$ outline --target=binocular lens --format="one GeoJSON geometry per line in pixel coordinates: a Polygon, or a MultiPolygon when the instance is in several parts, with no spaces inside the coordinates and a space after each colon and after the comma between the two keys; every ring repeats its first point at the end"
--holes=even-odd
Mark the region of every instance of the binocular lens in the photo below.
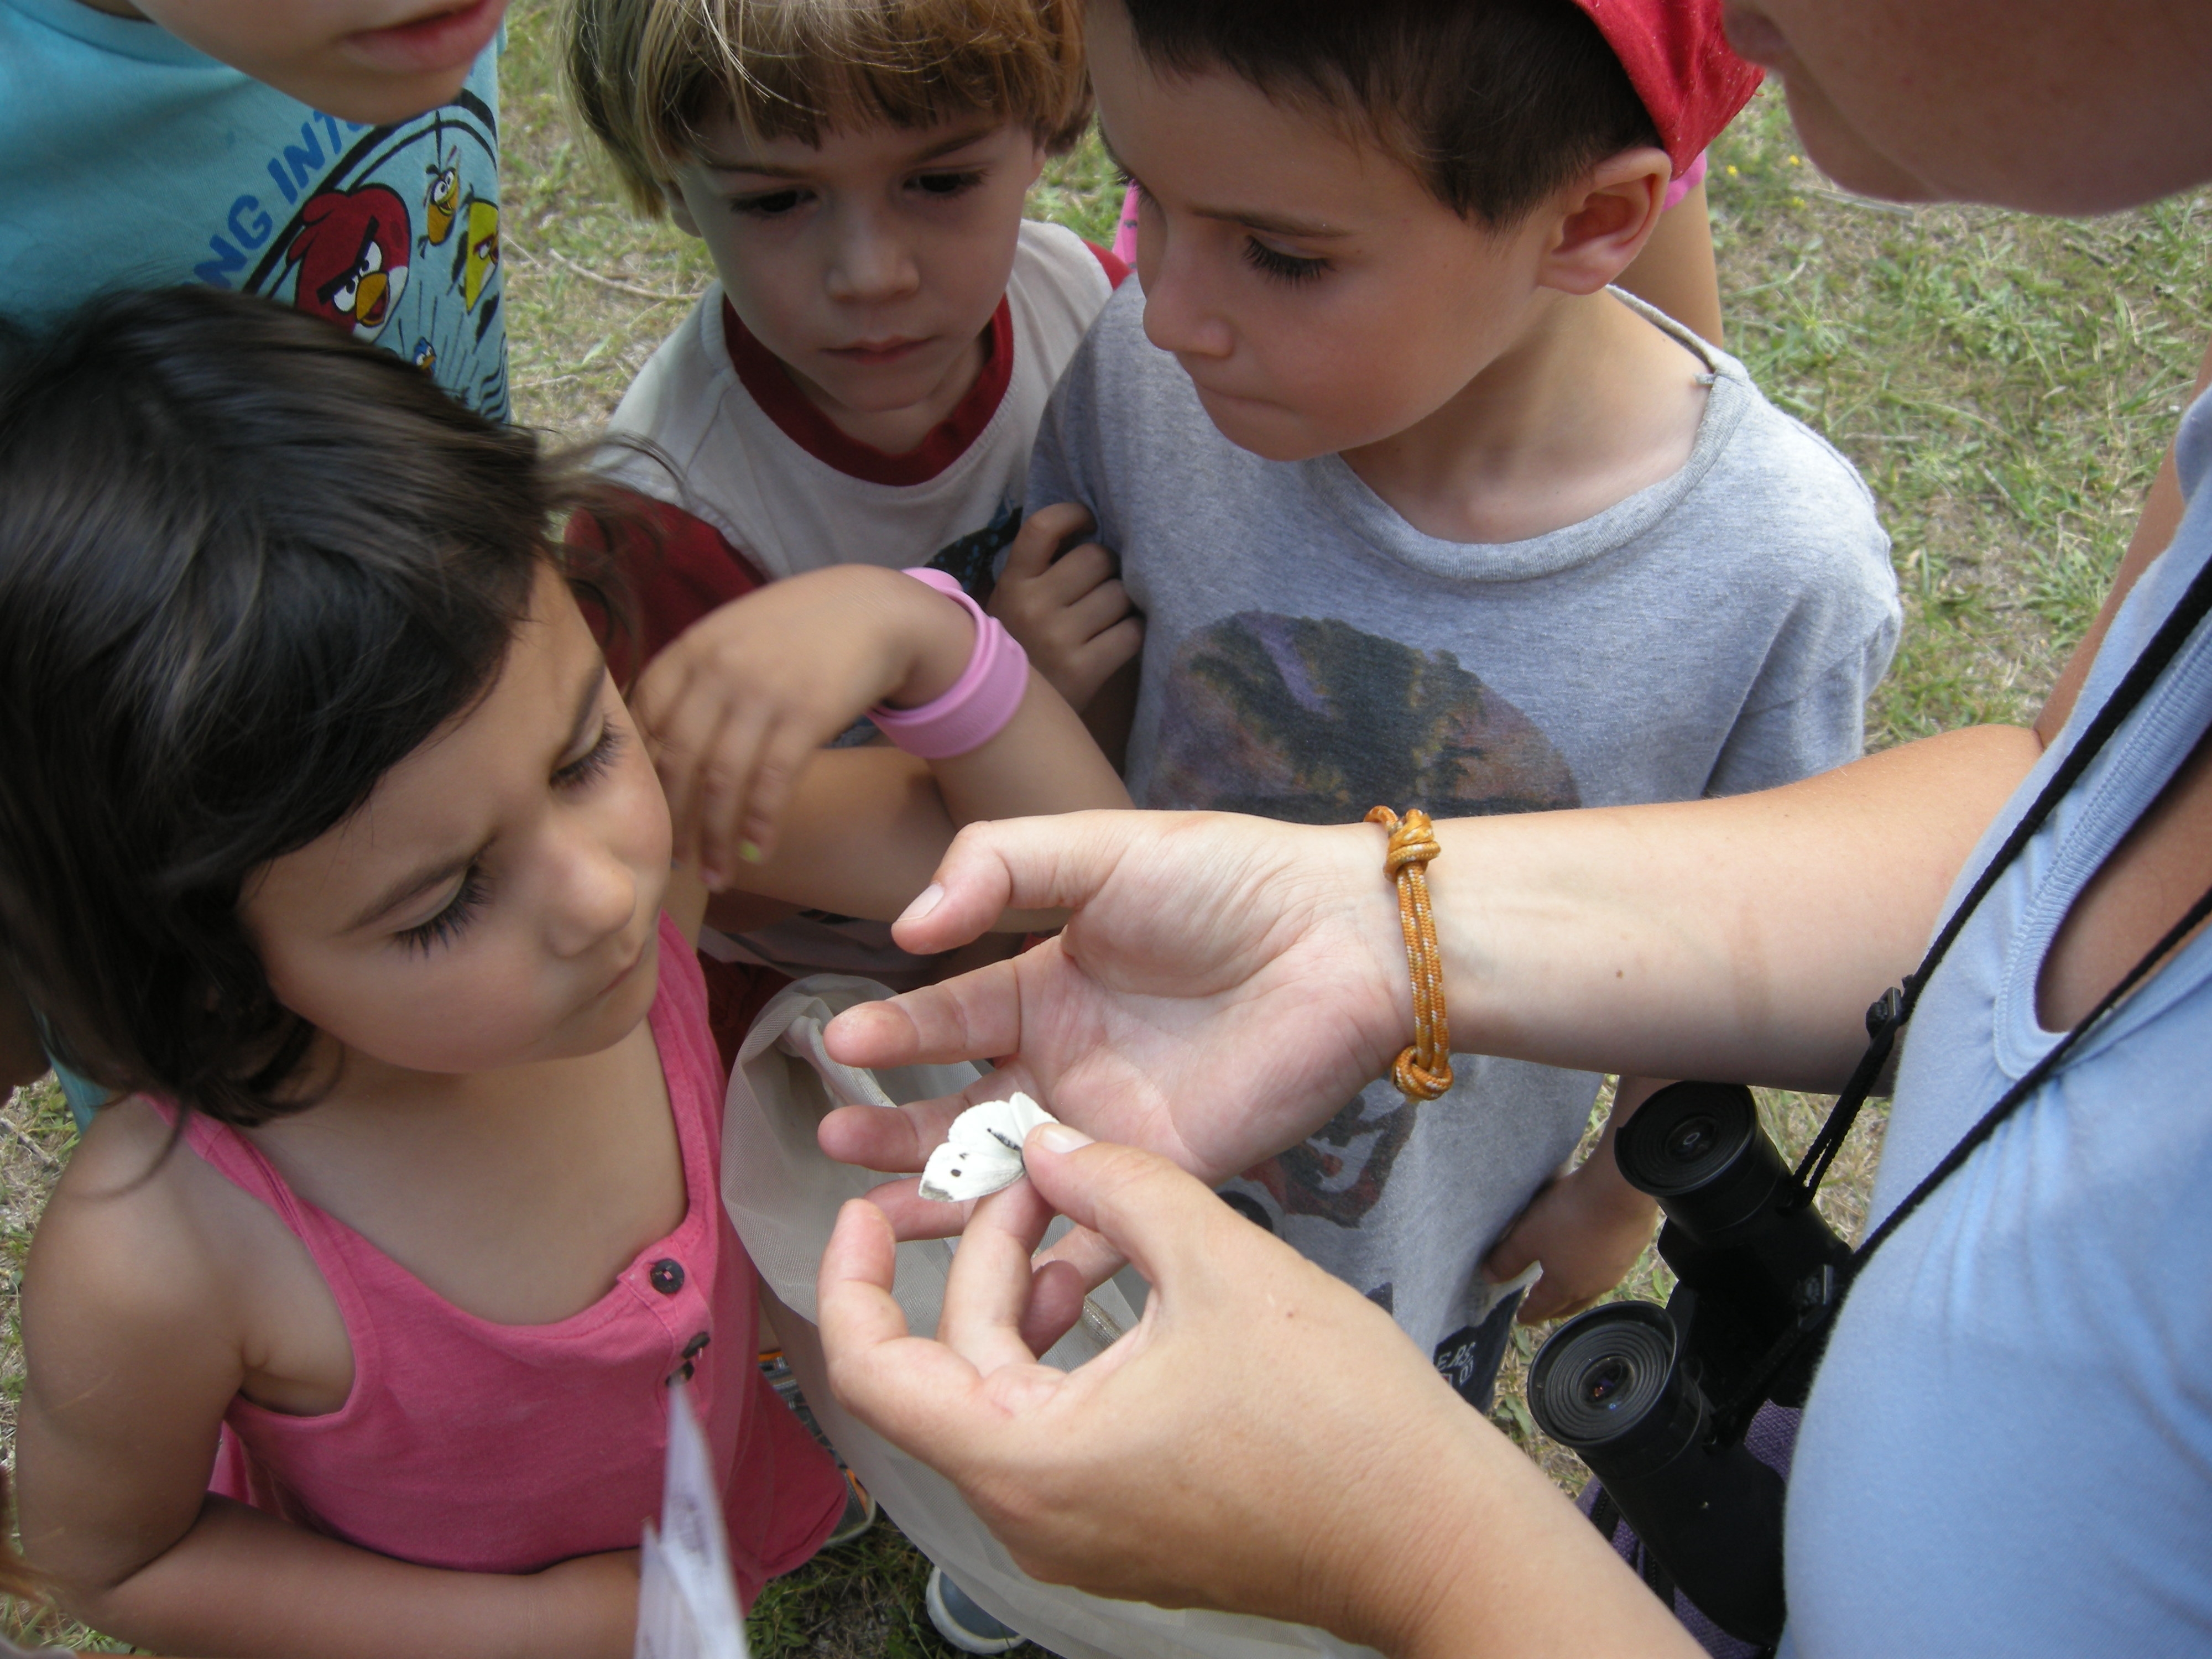
{"type": "Polygon", "coordinates": [[[1590,1367],[1579,1380],[1585,1402],[1594,1407],[1605,1406],[1632,1385],[1636,1372],[1629,1361],[1617,1356],[1607,1356],[1590,1367]]]}
{"type": "Polygon", "coordinates": [[[1663,1391],[1674,1361],[1673,1346],[1666,1332],[1638,1317],[1602,1319],[1568,1334],[1555,1354],[1547,1352],[1545,1373],[1531,1405],[1546,1431],[1572,1448],[1604,1443],[1640,1425],[1663,1391]]]}
{"type": "Polygon", "coordinates": [[[1616,1158],[1624,1176],[1640,1189],[1663,1200],[1696,1198],[1701,1210],[1719,1200],[1733,1223],[1746,1203],[1753,1209],[1771,1184],[1766,1167],[1781,1168],[1779,1157],[1766,1151],[1751,1091],[1738,1085],[1686,1082],[1673,1085],[1652,1096],[1623,1127],[1616,1141],[1616,1158]]]}
{"type": "Polygon", "coordinates": [[[1699,1113],[1673,1126],[1664,1142],[1667,1156],[1679,1164],[1692,1164],[1709,1155],[1717,1145],[1720,1136],[1720,1126],[1711,1116],[1699,1113]]]}

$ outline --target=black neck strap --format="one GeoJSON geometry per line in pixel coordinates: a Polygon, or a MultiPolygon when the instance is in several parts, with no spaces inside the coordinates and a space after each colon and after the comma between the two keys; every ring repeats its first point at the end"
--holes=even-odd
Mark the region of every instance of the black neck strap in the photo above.
{"type": "MultiPolygon", "coordinates": [[[[2212,562],[2209,560],[2003,842],[1940,931],[1917,968],[1869,1010],[1869,1044],[1795,1174],[1796,1206],[1809,1204],[1885,1067],[1932,974],[1978,908],[2212,611],[2212,562]]],[[[1722,1418],[1739,1426],[1747,1419],[1799,1345],[1832,1322],[1851,1284],[1876,1249],[2037,1090],[2070,1051],[2212,913],[2212,890],[2208,890],[2113,988],[1989,1109],[1840,1267],[1830,1290],[1800,1327],[1778,1339],[1748,1385],[1722,1407],[1722,1418]]]]}
{"type": "MultiPolygon", "coordinates": [[[[1869,1045],[1795,1174],[1802,1203],[1809,1203],[1882,1071],[1931,976],[1975,912],[2168,666],[2212,608],[2212,560],[2208,562],[2061,763],[1944,924],[1917,968],[1869,1011],[1869,1045]]],[[[2039,1082],[2057,1060],[2179,941],[2171,935],[2160,942],[2000,1103],[2008,1109],[2030,1077],[2039,1082]]],[[[1865,1255],[1925,1194],[1919,1188],[1855,1254],[1855,1261],[1865,1255]]],[[[1945,1175],[1956,1167],[1956,1150],[1936,1167],[1945,1175]]],[[[1989,1131],[1978,1125],[1967,1139],[1977,1146],[1989,1131]]],[[[2183,935],[2202,918],[2193,908],[2183,935]]]]}

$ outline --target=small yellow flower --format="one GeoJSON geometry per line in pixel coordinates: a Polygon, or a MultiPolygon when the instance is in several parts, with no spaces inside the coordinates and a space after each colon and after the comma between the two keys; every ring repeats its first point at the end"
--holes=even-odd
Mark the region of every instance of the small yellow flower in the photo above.
{"type": "Polygon", "coordinates": [[[1791,154],[1787,157],[1788,165],[1794,167],[1801,165],[1801,159],[1796,154],[1791,154]]]}
{"type": "Polygon", "coordinates": [[[1793,197],[1792,201],[1793,207],[1802,210],[1806,205],[1805,199],[1802,197],[1793,197]]]}
{"type": "Polygon", "coordinates": [[[1730,177],[1739,176],[1739,169],[1735,164],[1729,164],[1726,168],[1727,175],[1730,177]]]}

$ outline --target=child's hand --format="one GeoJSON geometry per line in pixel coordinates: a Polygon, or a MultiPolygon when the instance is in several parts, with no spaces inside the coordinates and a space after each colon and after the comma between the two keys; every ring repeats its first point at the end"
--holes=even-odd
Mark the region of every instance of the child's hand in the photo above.
{"type": "Polygon", "coordinates": [[[1543,1262],[1543,1274],[1527,1293],[1516,1316],[1518,1323],[1533,1324],[1578,1312],[1619,1283],[1633,1267],[1653,1233],[1657,1204],[1623,1180],[1607,1144],[1572,1171],[1556,1177],[1538,1193],[1485,1259],[1482,1271],[1494,1284],[1510,1280],[1534,1261],[1543,1262]]]}
{"type": "Polygon", "coordinates": [[[1111,673],[1137,655],[1143,642],[1143,627],[1118,576],[1115,556],[1103,546],[1087,541],[1055,557],[1065,541],[1096,527],[1089,512],[1076,503],[1061,503],[1039,510],[1024,523],[1010,548],[1007,562],[988,608],[1026,651],[1032,665],[1072,707],[1080,713],[1111,673]]]}
{"type": "Polygon", "coordinates": [[[858,565],[831,568],[779,581],[714,610],[677,638],[646,668],[630,700],[667,795],[678,862],[696,859],[710,889],[726,886],[738,862],[758,863],[771,853],[794,786],[817,752],[878,702],[915,705],[942,694],[962,673],[974,648],[975,623],[945,596],[899,572],[858,565]]]}

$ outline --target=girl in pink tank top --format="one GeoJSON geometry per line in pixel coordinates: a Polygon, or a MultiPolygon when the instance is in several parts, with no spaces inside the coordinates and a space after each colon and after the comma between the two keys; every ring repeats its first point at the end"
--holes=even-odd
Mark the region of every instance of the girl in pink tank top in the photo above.
{"type": "MultiPolygon", "coordinates": [[[[693,947],[706,890],[671,866],[719,786],[682,781],[690,733],[674,716],[657,738],[683,831],[584,613],[617,614],[587,550],[552,543],[545,528],[592,499],[530,438],[461,410],[403,361],[266,303],[197,289],[109,300],[0,362],[0,676],[13,676],[9,764],[0,768],[0,951],[40,1003],[60,1058],[124,1096],[94,1118],[40,1224],[21,1296],[27,1368],[16,1449],[24,1553],[73,1611],[99,1629],[168,1654],[628,1656],[636,1621],[638,1540],[660,1502],[670,1389],[688,1389],[711,1449],[742,1598],[811,1555],[840,1520],[846,1483],[754,1364],[758,1281],[719,1196],[724,1081],[693,947]]],[[[1036,809],[1037,779],[1066,779],[1080,724],[969,609],[896,573],[866,570],[865,605],[801,602],[855,592],[840,571],[776,585],[775,634],[818,647],[823,743],[878,701],[939,752],[929,773],[975,816],[1036,809]]],[[[881,747],[821,756],[789,787],[787,850],[751,860],[741,874],[771,894],[890,920],[926,881],[953,828],[915,813],[915,763],[881,747]]]]}

